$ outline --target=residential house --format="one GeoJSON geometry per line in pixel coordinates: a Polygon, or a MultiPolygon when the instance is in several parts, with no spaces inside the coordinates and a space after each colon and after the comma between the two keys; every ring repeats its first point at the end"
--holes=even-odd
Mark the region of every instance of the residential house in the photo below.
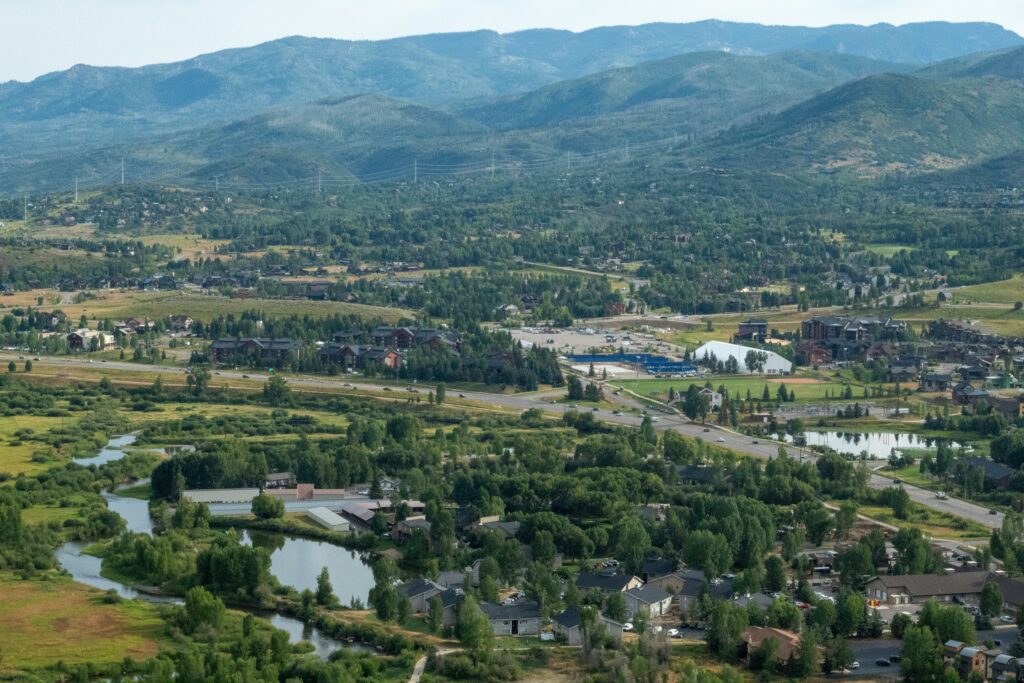
{"type": "Polygon", "coordinates": [[[671,610],[673,595],[657,585],[644,585],[624,591],[625,601],[629,618],[634,618],[638,612],[645,611],[652,617],[659,617],[665,615],[671,610]]]}
{"type": "Polygon", "coordinates": [[[941,602],[957,601],[967,604],[976,604],[989,575],[988,571],[979,570],[950,573],[952,574],[885,575],[877,576],[868,581],[865,587],[865,595],[870,599],[878,600],[883,603],[896,605],[916,603],[922,603],[933,598],[941,602]]]}
{"type": "Polygon", "coordinates": [[[958,461],[970,467],[982,468],[984,479],[984,484],[987,489],[1005,489],[1009,484],[1010,479],[1016,472],[1016,470],[987,458],[976,456],[961,456],[958,461]]]}
{"type": "Polygon", "coordinates": [[[1024,417],[1024,394],[1020,394],[1010,395],[999,393],[990,392],[986,400],[993,411],[1002,415],[1009,421],[1012,422],[1024,417]]]}
{"type": "Polygon", "coordinates": [[[987,668],[987,661],[985,652],[982,647],[965,647],[961,648],[951,663],[952,667],[956,669],[963,679],[966,680],[974,673],[986,680],[985,676],[987,668]]]}
{"type": "Polygon", "coordinates": [[[437,595],[443,593],[446,589],[432,580],[421,578],[415,578],[397,587],[398,593],[403,597],[409,600],[412,607],[412,611],[416,613],[424,613],[428,611],[430,599],[437,595]]]}
{"type": "Polygon", "coordinates": [[[923,392],[942,392],[949,391],[952,381],[951,375],[942,373],[929,373],[922,376],[919,385],[919,390],[923,392]]]}
{"type": "Polygon", "coordinates": [[[722,395],[704,386],[698,393],[707,399],[710,410],[715,411],[719,410],[722,405],[722,395]]]}
{"type": "MultiPolygon", "coordinates": [[[[553,617],[552,623],[555,634],[560,634],[565,638],[568,645],[573,646],[580,646],[583,641],[583,611],[577,607],[570,607],[553,617]]],[[[595,616],[595,625],[599,624],[611,638],[620,643],[623,635],[623,625],[597,612],[595,616]]]]}
{"type": "Polygon", "coordinates": [[[772,595],[762,592],[746,594],[737,597],[735,601],[737,605],[746,608],[753,605],[763,612],[767,612],[775,603],[775,599],[772,595]]]}
{"type": "MultiPolygon", "coordinates": [[[[733,580],[726,578],[716,578],[708,580],[702,570],[685,568],[676,573],[683,583],[682,589],[677,594],[681,610],[685,611],[705,592],[714,599],[731,599],[735,592],[733,580]]],[[[659,580],[651,583],[664,585],[659,580]]]]}
{"type": "Polygon", "coordinates": [[[609,572],[584,571],[579,573],[576,580],[576,586],[582,593],[594,588],[606,593],[619,592],[624,592],[633,588],[639,587],[644,584],[638,577],[609,572]]]}
{"type": "Polygon", "coordinates": [[[68,347],[72,350],[96,351],[108,350],[116,347],[116,339],[114,335],[85,328],[81,328],[70,332],[67,336],[68,347]]]}
{"type": "Polygon", "coordinates": [[[501,521],[499,515],[482,517],[469,527],[468,531],[473,534],[479,536],[489,532],[496,532],[502,535],[506,539],[516,538],[521,525],[519,521],[501,521]]]}
{"type": "Polygon", "coordinates": [[[898,364],[894,364],[889,366],[887,373],[889,382],[909,382],[917,377],[917,367],[898,364]]]}
{"type": "Polygon", "coordinates": [[[974,387],[969,381],[963,380],[952,388],[952,397],[954,402],[963,406],[974,406],[978,401],[987,399],[989,395],[987,391],[974,387]]]}
{"type": "Polygon", "coordinates": [[[381,326],[373,330],[370,335],[373,344],[377,346],[388,347],[392,347],[398,349],[408,349],[412,347],[416,337],[416,333],[411,329],[407,327],[401,327],[381,326]]]}
{"type": "Polygon", "coordinates": [[[657,586],[674,595],[680,595],[683,590],[685,582],[681,572],[676,571],[671,573],[658,576],[652,576],[646,583],[646,585],[657,586]]]}
{"type": "Polygon", "coordinates": [[[775,657],[778,662],[786,662],[791,656],[796,657],[800,646],[800,635],[791,631],[781,629],[755,626],[749,626],[742,632],[743,648],[743,658],[748,660],[752,653],[760,649],[765,641],[773,638],[776,642],[775,657]]]}
{"type": "Polygon", "coordinates": [[[277,360],[282,360],[291,355],[301,352],[303,345],[303,341],[286,338],[273,339],[269,338],[239,338],[235,339],[224,338],[214,341],[209,348],[217,361],[222,362],[242,357],[249,358],[277,360]]]}
{"type": "Polygon", "coordinates": [[[171,331],[176,332],[189,332],[191,329],[194,321],[189,315],[171,315],[168,319],[168,326],[171,331]]]}
{"type": "Polygon", "coordinates": [[[488,619],[495,635],[507,635],[516,636],[539,635],[541,629],[542,617],[539,604],[529,600],[522,600],[509,605],[502,605],[483,602],[479,606],[488,619]]]}
{"type": "Polygon", "coordinates": [[[658,558],[645,558],[642,565],[641,578],[646,584],[655,578],[672,574],[678,569],[678,561],[674,559],[657,557],[658,558]]]}
{"type": "Polygon", "coordinates": [[[431,523],[424,518],[420,517],[416,517],[403,520],[395,523],[391,530],[391,537],[394,542],[398,544],[403,544],[409,541],[417,532],[421,532],[429,539],[431,523]]]}

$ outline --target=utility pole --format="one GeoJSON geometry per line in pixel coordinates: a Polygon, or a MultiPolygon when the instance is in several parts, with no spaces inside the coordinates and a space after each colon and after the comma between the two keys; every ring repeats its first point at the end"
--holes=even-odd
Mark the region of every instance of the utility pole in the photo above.
{"type": "Polygon", "coordinates": [[[418,184],[418,159],[414,159],[414,184],[418,184]]]}
{"type": "Polygon", "coordinates": [[[124,158],[122,155],[121,160],[121,175],[120,184],[124,186],[125,180],[124,158]]]}
{"type": "Polygon", "coordinates": [[[76,205],[79,201],[79,193],[78,189],[79,181],[78,176],[76,176],[75,179],[75,203],[76,205]]]}
{"type": "Polygon", "coordinates": [[[28,197],[26,194],[24,197],[23,217],[23,221],[27,224],[28,218],[28,197]]]}
{"type": "Polygon", "coordinates": [[[491,168],[490,166],[491,178],[493,179],[495,172],[495,156],[493,152],[492,151],[491,162],[491,168]]]}
{"type": "Polygon", "coordinates": [[[318,193],[322,193],[322,171],[318,171],[318,193]]]}
{"type": "Polygon", "coordinates": [[[219,192],[219,175],[215,175],[215,191],[219,192]]]}
{"type": "Polygon", "coordinates": [[[571,172],[571,161],[572,157],[571,156],[572,152],[568,151],[566,156],[567,168],[567,172],[571,172]]]}

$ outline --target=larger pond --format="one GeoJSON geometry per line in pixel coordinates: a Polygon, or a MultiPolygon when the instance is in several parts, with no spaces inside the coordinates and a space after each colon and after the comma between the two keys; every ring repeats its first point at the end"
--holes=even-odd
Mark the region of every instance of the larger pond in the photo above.
{"type": "MultiPolygon", "coordinates": [[[[129,585],[101,576],[102,559],[83,552],[88,544],[79,542],[66,542],[55,551],[58,562],[77,582],[105,591],[113,590],[126,599],[139,599],[158,604],[180,604],[184,601],[177,597],[155,595],[143,592],[129,585]]],[[[273,626],[287,632],[291,642],[308,641],[318,656],[324,658],[339,648],[373,651],[366,646],[336,641],[303,621],[275,613],[256,613],[268,620],[273,626]]],[[[290,582],[279,576],[281,581],[302,589],[309,586],[296,584],[305,579],[305,574],[297,570],[305,543],[313,542],[271,534],[281,538],[259,538],[255,532],[252,541],[262,547],[266,544],[278,546],[273,556],[278,558],[272,569],[276,575],[279,569],[292,578],[290,582]]],[[[330,570],[336,593],[340,596],[345,595],[340,589],[347,577],[357,575],[361,580],[354,582],[348,579],[353,591],[361,591],[364,602],[369,588],[364,586],[359,568],[369,573],[369,568],[358,559],[358,555],[339,547],[326,544],[317,544],[327,546],[338,553],[320,550],[316,561],[323,559],[333,562],[343,558],[346,564],[330,570]],[[358,567],[348,566],[353,561],[358,567]]],[[[109,508],[125,519],[128,531],[152,535],[153,527],[148,511],[148,501],[117,495],[116,491],[102,494],[109,508]]],[[[80,464],[100,464],[100,457],[105,463],[125,456],[123,448],[135,442],[135,436],[128,435],[112,439],[96,458],[75,460],[80,464]]],[[[315,589],[315,572],[311,586],[315,589]]],[[[316,564],[316,574],[322,565],[316,564]]]]}
{"type": "Polygon", "coordinates": [[[340,602],[350,606],[354,599],[365,605],[374,582],[371,568],[364,563],[359,553],[329,543],[255,530],[243,530],[241,538],[242,542],[266,549],[271,555],[271,573],[284,585],[291,586],[300,591],[307,589],[316,591],[317,578],[323,567],[327,567],[333,589],[340,602]]]}
{"type": "MultiPolygon", "coordinates": [[[[926,438],[911,434],[883,432],[851,432],[825,431],[823,432],[806,432],[804,436],[808,446],[825,446],[845,455],[857,458],[864,457],[871,460],[887,460],[894,450],[907,449],[936,449],[939,440],[926,438]]],[[[947,445],[953,448],[960,448],[960,443],[946,440],[947,445]]],[[[788,434],[785,438],[787,443],[792,443],[792,438],[788,434]]]]}

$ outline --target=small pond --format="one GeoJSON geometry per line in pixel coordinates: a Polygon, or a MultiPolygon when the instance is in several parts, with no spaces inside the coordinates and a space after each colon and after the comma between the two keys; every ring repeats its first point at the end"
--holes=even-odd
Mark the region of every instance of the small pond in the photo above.
{"type": "MultiPolygon", "coordinates": [[[[887,460],[894,449],[936,449],[939,440],[926,438],[911,434],[883,432],[871,432],[867,433],[834,431],[810,432],[804,434],[808,446],[825,446],[833,449],[842,454],[857,457],[866,452],[869,460],[887,460]]],[[[961,444],[951,441],[946,441],[951,448],[959,448],[961,444]]],[[[785,438],[786,442],[792,442],[792,438],[788,434],[785,438]]]]}

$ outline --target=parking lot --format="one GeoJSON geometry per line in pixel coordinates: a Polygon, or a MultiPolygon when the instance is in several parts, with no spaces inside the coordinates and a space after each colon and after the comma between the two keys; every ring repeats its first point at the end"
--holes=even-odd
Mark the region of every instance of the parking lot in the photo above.
{"type": "Polygon", "coordinates": [[[653,335],[636,333],[625,333],[621,331],[593,328],[566,329],[533,327],[510,330],[510,334],[516,339],[525,343],[555,350],[564,355],[585,353],[593,349],[616,350],[624,348],[630,351],[647,351],[668,354],[680,354],[684,352],[681,347],[655,339],[653,335]]]}

